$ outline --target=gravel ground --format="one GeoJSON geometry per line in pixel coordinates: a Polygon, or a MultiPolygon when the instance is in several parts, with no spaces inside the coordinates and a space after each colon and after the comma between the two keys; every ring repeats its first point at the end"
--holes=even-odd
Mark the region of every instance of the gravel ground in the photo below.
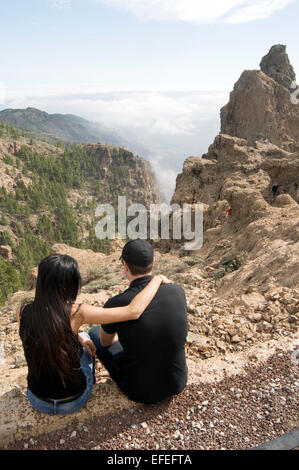
{"type": "Polygon", "coordinates": [[[62,430],[11,444],[7,449],[66,450],[118,450],[122,449],[177,450],[182,449],[187,450],[248,449],[273,439],[297,427],[299,414],[298,391],[299,380],[298,365],[290,359],[290,355],[279,350],[265,362],[256,366],[245,367],[240,375],[228,376],[220,382],[191,384],[179,395],[156,405],[142,405],[136,409],[123,411],[86,422],[84,425],[74,424],[62,430]]]}

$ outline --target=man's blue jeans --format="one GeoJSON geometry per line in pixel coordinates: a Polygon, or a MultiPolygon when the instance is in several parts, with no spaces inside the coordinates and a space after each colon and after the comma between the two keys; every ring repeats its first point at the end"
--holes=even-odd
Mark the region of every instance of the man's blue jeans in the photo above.
{"type": "Polygon", "coordinates": [[[127,393],[125,382],[124,369],[124,352],[122,347],[119,341],[115,342],[111,346],[107,347],[102,347],[100,340],[100,330],[99,326],[95,326],[89,331],[89,335],[95,345],[97,350],[96,354],[101,363],[102,363],[109,373],[111,377],[117,384],[121,391],[125,394],[127,393]]]}
{"type": "MultiPolygon", "coordinates": [[[[94,381],[94,358],[89,354],[85,348],[83,348],[83,353],[81,357],[80,362],[81,368],[84,373],[86,377],[86,388],[81,396],[71,402],[63,404],[64,403],[56,403],[55,399],[52,403],[46,402],[40,399],[32,393],[30,389],[27,390],[27,395],[30,402],[33,407],[38,411],[42,413],[51,414],[60,414],[62,415],[74,413],[86,405],[91,395],[94,381]]],[[[83,332],[79,334],[81,334],[86,337],[88,337],[88,333],[83,332]]]]}

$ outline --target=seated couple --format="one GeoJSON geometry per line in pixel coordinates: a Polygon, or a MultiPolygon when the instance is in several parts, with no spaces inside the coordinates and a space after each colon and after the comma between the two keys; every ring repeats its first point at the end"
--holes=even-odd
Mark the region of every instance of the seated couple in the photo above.
{"type": "Polygon", "coordinates": [[[131,399],[143,403],[156,403],[180,392],[184,389],[187,379],[187,370],[185,354],[185,347],[187,332],[187,310],[184,290],[161,275],[151,276],[154,259],[152,246],[145,240],[138,239],[128,242],[123,249],[121,259],[125,273],[130,285],[123,293],[112,298],[102,307],[97,307],[75,303],[81,283],[81,277],[76,260],[66,255],[58,254],[48,256],[39,264],[35,298],[33,302],[22,306],[17,313],[20,334],[28,367],[28,398],[33,407],[40,412],[50,414],[70,414],[85,406],[91,395],[92,387],[95,382],[94,363],[95,354],[105,367],[122,392],[131,399]],[[89,333],[78,333],[83,324],[102,325],[92,327],[89,333]]]}

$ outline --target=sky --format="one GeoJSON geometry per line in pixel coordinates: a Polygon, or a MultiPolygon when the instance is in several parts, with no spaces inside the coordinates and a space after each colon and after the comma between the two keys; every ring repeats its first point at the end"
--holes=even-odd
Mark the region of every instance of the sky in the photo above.
{"type": "Polygon", "coordinates": [[[163,0],[0,0],[0,35],[1,51],[0,74],[0,109],[35,107],[51,113],[71,113],[102,123],[130,142],[132,151],[142,148],[143,156],[151,161],[164,191],[168,197],[172,194],[177,173],[181,172],[184,160],[191,155],[203,155],[220,129],[219,110],[227,101],[234,84],[245,69],[258,69],[260,61],[273,44],[285,44],[295,71],[299,72],[298,34],[299,0],[291,0],[163,0]]]}

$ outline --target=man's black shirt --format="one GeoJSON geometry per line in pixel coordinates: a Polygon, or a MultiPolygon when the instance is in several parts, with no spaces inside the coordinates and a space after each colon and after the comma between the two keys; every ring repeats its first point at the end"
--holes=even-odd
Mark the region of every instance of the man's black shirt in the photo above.
{"type": "MultiPolygon", "coordinates": [[[[173,395],[180,393],[185,387],[187,380],[187,368],[185,354],[185,345],[188,328],[186,299],[184,290],[176,284],[162,284],[152,301],[138,320],[101,325],[105,332],[109,334],[117,333],[121,344],[124,350],[124,378],[129,397],[134,400],[144,403],[155,403],[173,395]]],[[[116,307],[128,305],[138,292],[146,286],[152,277],[148,275],[133,280],[127,290],[107,301],[105,307],[116,307]]]]}

